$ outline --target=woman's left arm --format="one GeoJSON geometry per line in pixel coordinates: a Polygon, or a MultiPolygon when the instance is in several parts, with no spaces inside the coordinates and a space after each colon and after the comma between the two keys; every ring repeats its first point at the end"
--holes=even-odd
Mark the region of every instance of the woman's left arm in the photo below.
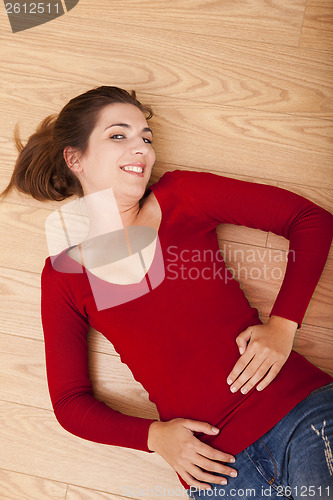
{"type": "Polygon", "coordinates": [[[251,326],[242,332],[236,339],[240,354],[241,355],[232,370],[227,379],[231,392],[235,392],[240,389],[243,394],[248,393],[255,385],[257,390],[262,390],[268,386],[277,375],[289,356],[292,349],[294,337],[298,326],[296,322],[277,316],[271,316],[266,324],[251,326]]]}
{"type": "Polygon", "coordinates": [[[242,390],[247,392],[255,386],[260,390],[268,386],[281,369],[290,354],[296,329],[300,326],[310,300],[323,270],[331,244],[333,232],[333,216],[321,207],[294,193],[274,186],[252,183],[229,178],[205,172],[173,172],[183,196],[192,204],[197,223],[213,229],[220,223],[230,223],[265,230],[283,236],[289,240],[288,260],[285,275],[279,292],[270,314],[270,319],[266,324],[249,327],[237,336],[237,342],[242,354],[229,375],[231,390],[242,390]]]}

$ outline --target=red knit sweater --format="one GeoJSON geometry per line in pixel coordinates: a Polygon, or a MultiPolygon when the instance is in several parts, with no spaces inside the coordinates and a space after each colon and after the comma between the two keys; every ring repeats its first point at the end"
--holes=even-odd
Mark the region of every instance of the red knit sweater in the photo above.
{"type": "Polygon", "coordinates": [[[72,259],[63,251],[57,257],[47,258],[42,274],[42,297],[41,308],[45,342],[47,374],[50,394],[56,417],[63,427],[77,436],[100,443],[134,448],[148,452],[147,443],[148,429],[153,420],[125,415],[111,408],[94,397],[88,371],[87,334],[90,325],[112,342],[122,361],[128,365],[134,376],[146,389],[164,421],[179,417],[205,421],[222,429],[217,436],[197,435],[201,440],[228,453],[237,454],[265,433],[313,390],[332,381],[331,377],[308,362],[305,358],[293,351],[276,379],[262,393],[254,389],[245,396],[239,392],[232,394],[225,380],[240,355],[234,338],[249,325],[259,324],[258,311],[250,306],[237,281],[232,278],[219,254],[216,228],[219,223],[231,223],[273,232],[289,239],[291,254],[282,286],[271,313],[295,321],[300,325],[327,258],[333,231],[332,215],[313,203],[293,193],[275,187],[236,180],[208,173],[176,170],[165,174],[151,189],[155,195],[162,211],[162,219],[158,234],[164,262],[165,277],[156,287],[151,285],[160,271],[157,252],[148,273],[139,284],[127,285],[111,284],[98,278],[72,259]],[[101,297],[116,296],[135,290],[136,298],[109,307],[97,308],[92,291],[95,287],[101,297]],[[148,288],[149,292],[140,294],[140,287],[148,288]]]}

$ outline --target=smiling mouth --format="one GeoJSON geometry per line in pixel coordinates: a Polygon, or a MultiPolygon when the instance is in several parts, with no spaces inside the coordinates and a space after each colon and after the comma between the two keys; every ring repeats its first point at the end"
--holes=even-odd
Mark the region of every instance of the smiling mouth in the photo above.
{"type": "Polygon", "coordinates": [[[130,174],[135,175],[142,177],[143,177],[144,172],[145,168],[145,165],[124,165],[126,166],[120,167],[121,169],[122,170],[130,174]]]}

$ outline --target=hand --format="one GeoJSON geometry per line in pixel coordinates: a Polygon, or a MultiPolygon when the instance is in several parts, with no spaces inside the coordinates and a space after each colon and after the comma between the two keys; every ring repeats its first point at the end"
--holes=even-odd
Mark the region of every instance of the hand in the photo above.
{"type": "Polygon", "coordinates": [[[195,432],[199,432],[211,435],[217,435],[220,430],[213,427],[208,423],[187,419],[177,418],[166,422],[156,421],[150,425],[148,436],[148,448],[152,451],[156,451],[182,478],[188,485],[203,489],[212,489],[207,482],[224,484],[228,483],[226,479],[209,473],[208,471],[216,472],[235,477],[237,475],[237,471],[219,462],[227,462],[232,463],[236,460],[233,456],[218,450],[202,442],[192,434],[195,432]]]}
{"type": "Polygon", "coordinates": [[[272,316],[266,324],[251,326],[241,333],[236,339],[241,356],[227,378],[227,382],[230,386],[231,392],[235,392],[240,389],[243,394],[247,393],[257,384],[257,390],[262,390],[268,386],[277,375],[289,356],[292,348],[294,338],[297,328],[297,323],[277,316],[272,316]]]}

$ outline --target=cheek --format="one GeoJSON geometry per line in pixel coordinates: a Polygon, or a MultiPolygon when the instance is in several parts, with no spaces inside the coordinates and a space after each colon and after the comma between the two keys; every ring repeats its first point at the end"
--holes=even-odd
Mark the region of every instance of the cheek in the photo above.
{"type": "Polygon", "coordinates": [[[154,164],[156,159],[156,155],[154,150],[152,149],[150,153],[150,157],[152,164],[154,164]]]}

